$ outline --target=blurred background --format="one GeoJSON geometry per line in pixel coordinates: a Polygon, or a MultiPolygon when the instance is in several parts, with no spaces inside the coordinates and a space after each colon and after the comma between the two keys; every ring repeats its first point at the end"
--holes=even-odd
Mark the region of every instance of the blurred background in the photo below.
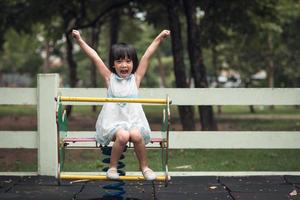
{"type": "Polygon", "coordinates": [[[93,67],[90,62],[74,42],[69,33],[73,28],[81,30],[85,40],[97,50],[105,62],[108,58],[108,50],[111,44],[122,41],[133,44],[136,48],[140,57],[154,37],[163,29],[171,29],[173,38],[165,41],[154,58],[143,85],[145,87],[269,87],[298,87],[300,80],[299,53],[300,49],[299,26],[300,21],[299,0],[220,1],[214,0],[188,1],[162,0],[158,1],[106,0],[81,0],[56,1],[46,0],[42,2],[37,0],[1,0],[0,27],[1,31],[0,80],[0,86],[10,86],[27,87],[36,85],[36,74],[58,72],[63,78],[63,86],[68,87],[103,87],[103,82],[97,76],[93,67]],[[184,78],[185,83],[181,82],[180,78],[184,78]]]}
{"type": "MultiPolygon", "coordinates": [[[[220,1],[216,0],[109,0],[0,0],[0,87],[36,87],[37,73],[59,73],[61,78],[61,87],[105,87],[95,67],[77,45],[70,34],[72,29],[80,30],[84,39],[98,52],[104,62],[108,63],[108,52],[111,45],[117,42],[126,42],[134,45],[140,58],[150,43],[161,30],[170,29],[171,37],[163,42],[154,56],[141,87],[156,88],[207,88],[211,87],[226,88],[251,88],[255,87],[296,88],[300,83],[300,0],[253,0],[249,1],[229,0],[220,1]]],[[[260,131],[300,131],[299,108],[295,106],[250,106],[205,106],[195,107],[189,106],[173,107],[172,130],[183,130],[260,131]]],[[[36,108],[29,106],[0,106],[0,130],[36,130],[36,108]]],[[[101,108],[75,107],[70,118],[70,130],[93,130],[97,115],[101,108]]],[[[224,162],[212,163],[195,167],[191,163],[192,169],[212,169],[213,165],[220,169],[232,169],[233,162],[227,157],[224,162]]],[[[160,113],[150,108],[145,108],[152,129],[157,131],[160,124],[160,113]]],[[[9,166],[17,169],[21,165],[20,158],[16,158],[13,163],[7,161],[4,149],[0,157],[4,171],[9,166]]],[[[239,169],[258,170],[267,166],[276,168],[273,162],[257,166],[258,157],[254,155],[255,161],[244,169],[242,164],[239,169]]],[[[269,156],[271,160],[283,153],[296,157],[298,151],[288,152],[265,151],[264,159],[269,156]]],[[[288,169],[299,169],[299,163],[295,162],[288,169]]],[[[286,166],[287,161],[283,160],[279,168],[286,166]]],[[[37,158],[33,156],[34,163],[37,158]]],[[[261,155],[262,151],[256,154],[261,155]]]]}

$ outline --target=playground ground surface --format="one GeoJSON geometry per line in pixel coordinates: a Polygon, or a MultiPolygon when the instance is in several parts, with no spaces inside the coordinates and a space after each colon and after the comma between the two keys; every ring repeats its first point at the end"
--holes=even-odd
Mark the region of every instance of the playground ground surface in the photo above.
{"type": "MultiPolygon", "coordinates": [[[[244,200],[250,200],[254,199],[259,200],[293,200],[300,199],[300,176],[241,176],[237,177],[219,176],[182,176],[178,177],[172,177],[167,188],[161,183],[154,183],[154,191],[152,181],[142,181],[126,182],[125,187],[126,193],[123,199],[142,200],[152,199],[161,200],[191,199],[218,200],[233,200],[237,199],[244,200]]],[[[63,181],[59,187],[54,177],[40,176],[0,176],[0,199],[6,200],[17,199],[70,199],[81,199],[90,200],[103,199],[104,191],[102,186],[108,183],[107,181],[96,181],[73,183],[72,184],[68,181],[63,181]]]]}

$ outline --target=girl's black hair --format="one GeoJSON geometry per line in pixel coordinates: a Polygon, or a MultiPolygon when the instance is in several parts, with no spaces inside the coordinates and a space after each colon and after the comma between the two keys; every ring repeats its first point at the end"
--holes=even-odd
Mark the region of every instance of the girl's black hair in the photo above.
{"type": "Polygon", "coordinates": [[[133,68],[132,73],[136,73],[135,72],[137,69],[139,64],[139,60],[138,60],[136,51],[134,47],[132,45],[124,43],[119,43],[112,45],[112,47],[110,48],[109,61],[109,67],[110,71],[116,74],[115,68],[113,67],[114,65],[114,61],[120,59],[125,59],[125,57],[126,57],[132,60],[133,64],[133,68]]]}

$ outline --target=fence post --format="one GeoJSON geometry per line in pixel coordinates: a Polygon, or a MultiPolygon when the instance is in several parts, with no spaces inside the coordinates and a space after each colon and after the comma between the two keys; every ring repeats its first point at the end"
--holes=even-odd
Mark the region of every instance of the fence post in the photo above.
{"type": "Polygon", "coordinates": [[[57,163],[57,141],[56,118],[55,114],[56,104],[54,98],[57,94],[58,89],[59,85],[59,74],[38,74],[37,89],[37,106],[38,128],[38,173],[39,175],[56,176],[58,164],[57,163]]]}

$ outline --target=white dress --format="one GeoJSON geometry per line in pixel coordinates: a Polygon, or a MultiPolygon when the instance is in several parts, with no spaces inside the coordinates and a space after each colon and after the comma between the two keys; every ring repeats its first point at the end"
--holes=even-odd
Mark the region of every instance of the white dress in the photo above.
{"type": "MultiPolygon", "coordinates": [[[[133,129],[139,129],[144,139],[144,143],[146,144],[150,142],[150,128],[141,104],[139,103],[105,103],[98,117],[96,124],[96,137],[97,141],[102,145],[108,145],[113,138],[116,133],[119,129],[123,129],[129,131],[133,129]]],[[[128,77],[124,79],[112,73],[110,77],[107,93],[108,98],[138,98],[138,90],[136,85],[135,76],[132,74],[128,77]]]]}

